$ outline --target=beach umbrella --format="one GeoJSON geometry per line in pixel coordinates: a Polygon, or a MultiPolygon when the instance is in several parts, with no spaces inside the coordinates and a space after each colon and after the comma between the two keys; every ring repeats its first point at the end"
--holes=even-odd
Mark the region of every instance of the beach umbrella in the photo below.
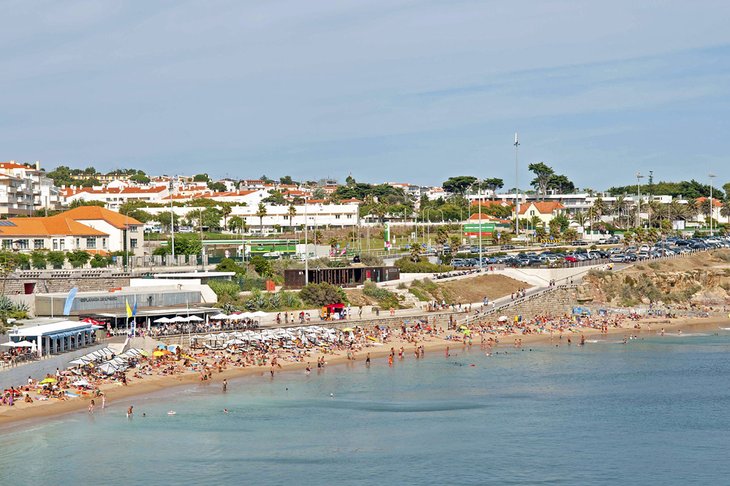
{"type": "Polygon", "coordinates": [[[80,379],[72,383],[72,386],[78,386],[87,387],[91,386],[89,382],[85,379],[80,379]]]}
{"type": "Polygon", "coordinates": [[[498,322],[506,322],[508,319],[508,317],[504,315],[503,315],[498,318],[498,322]]]}
{"type": "Polygon", "coordinates": [[[56,378],[48,377],[39,382],[41,384],[53,384],[57,382],[56,378]]]}
{"type": "Polygon", "coordinates": [[[257,311],[253,313],[252,312],[252,317],[266,317],[268,314],[265,312],[261,311],[257,311]]]}
{"type": "Polygon", "coordinates": [[[238,339],[232,339],[234,340],[230,340],[225,343],[227,346],[230,345],[239,345],[244,344],[246,343],[242,340],[238,339]]]}
{"type": "Polygon", "coordinates": [[[172,320],[166,317],[162,317],[152,321],[155,323],[168,323],[172,320]]]}
{"type": "Polygon", "coordinates": [[[354,330],[353,328],[349,327],[345,328],[343,328],[342,331],[345,332],[353,332],[354,330]]]}
{"type": "Polygon", "coordinates": [[[118,370],[118,369],[114,364],[110,363],[104,363],[98,366],[99,371],[108,375],[115,374],[118,370]]]}
{"type": "Polygon", "coordinates": [[[191,322],[200,322],[204,321],[204,319],[198,316],[193,315],[188,317],[187,320],[191,322]]]}
{"type": "Polygon", "coordinates": [[[210,319],[219,320],[224,320],[229,318],[230,316],[227,315],[223,313],[219,313],[210,317],[210,319]]]}
{"type": "Polygon", "coordinates": [[[176,316],[169,321],[172,322],[187,322],[187,318],[182,316],[176,316]]]}
{"type": "Polygon", "coordinates": [[[164,356],[169,353],[165,350],[157,350],[152,353],[153,357],[154,357],[158,358],[164,356]]]}

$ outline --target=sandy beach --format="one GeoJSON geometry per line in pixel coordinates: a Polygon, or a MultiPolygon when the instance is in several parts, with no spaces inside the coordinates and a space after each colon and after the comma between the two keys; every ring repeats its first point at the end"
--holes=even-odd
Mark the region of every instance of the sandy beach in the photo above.
{"type": "MultiPolygon", "coordinates": [[[[177,387],[201,384],[200,372],[188,371],[178,374],[162,376],[158,375],[148,376],[142,379],[132,378],[132,371],[128,371],[129,384],[125,386],[119,383],[104,383],[98,388],[104,393],[108,404],[129,403],[131,398],[177,387]]],[[[46,419],[84,410],[89,406],[90,396],[59,401],[54,399],[29,403],[18,400],[13,407],[0,406],[0,424],[4,427],[20,427],[46,419]]],[[[704,318],[644,319],[640,321],[627,321],[623,327],[610,327],[603,335],[624,336],[657,335],[662,328],[669,333],[688,330],[716,330],[720,327],[730,327],[730,318],[717,316],[704,318]],[[640,323],[641,329],[633,328],[636,323],[640,323]]],[[[393,338],[383,345],[369,347],[353,353],[353,359],[348,359],[345,349],[326,353],[314,352],[307,360],[313,364],[323,355],[328,367],[355,362],[363,366],[366,355],[370,355],[373,365],[386,366],[391,346],[397,351],[402,346],[404,350],[404,359],[414,359],[414,343],[400,338],[393,338]]],[[[565,334],[561,340],[558,334],[516,334],[501,336],[499,344],[495,345],[495,349],[515,349],[515,339],[520,339],[522,348],[533,346],[568,346],[567,337],[571,336],[573,345],[577,345],[581,334],[588,338],[602,335],[600,329],[582,328],[578,331],[565,334]]],[[[229,380],[245,376],[258,375],[269,379],[270,372],[268,366],[229,367],[213,373],[212,378],[204,382],[206,387],[212,383],[220,386],[223,379],[229,380]]],[[[469,345],[459,341],[446,339],[442,336],[429,336],[418,341],[417,346],[423,346],[425,355],[444,353],[447,347],[453,350],[462,349],[469,345]]],[[[303,370],[308,366],[307,362],[284,362],[276,368],[276,373],[303,370]]],[[[472,335],[472,348],[480,346],[480,335],[472,335]]]]}

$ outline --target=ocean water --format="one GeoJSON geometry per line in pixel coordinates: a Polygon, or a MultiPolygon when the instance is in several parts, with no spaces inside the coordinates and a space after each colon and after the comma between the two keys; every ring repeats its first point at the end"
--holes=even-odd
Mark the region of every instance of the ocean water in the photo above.
{"type": "Polygon", "coordinates": [[[0,471],[7,484],[106,485],[159,484],[563,484],[586,485],[615,484],[730,484],[730,331],[714,328],[707,332],[632,340],[624,346],[616,336],[579,346],[541,347],[520,351],[506,347],[489,357],[476,345],[471,350],[453,349],[451,358],[435,352],[418,361],[408,352],[406,359],[389,369],[386,359],[377,359],[369,369],[362,363],[330,367],[321,373],[283,372],[271,379],[267,374],[231,380],[227,394],[217,384],[186,387],[112,404],[92,416],[79,413],[0,432],[0,471]],[[128,421],[124,412],[130,401],[135,407],[135,417],[128,421]]]}

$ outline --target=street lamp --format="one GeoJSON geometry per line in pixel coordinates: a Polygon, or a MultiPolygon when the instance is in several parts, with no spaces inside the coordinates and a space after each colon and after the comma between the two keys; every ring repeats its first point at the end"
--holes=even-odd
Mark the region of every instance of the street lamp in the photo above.
{"type": "Polygon", "coordinates": [[[515,200],[516,198],[515,207],[515,235],[519,238],[519,213],[520,209],[519,190],[518,162],[518,149],[520,145],[517,132],[515,132],[514,144],[515,150],[515,200]]]}
{"type": "Polygon", "coordinates": [[[717,176],[713,174],[709,174],[710,182],[710,195],[709,204],[710,226],[710,235],[712,238],[713,234],[713,179],[717,176]]]}
{"type": "Polygon", "coordinates": [[[637,223],[636,225],[638,229],[641,225],[641,218],[640,214],[641,208],[641,200],[640,185],[640,181],[644,176],[637,172],[636,176],[637,180],[637,223]]]}
{"type": "Polygon", "coordinates": [[[174,183],[174,177],[170,177],[170,202],[171,224],[171,253],[174,266],[175,264],[175,247],[174,230],[174,226],[175,222],[174,220],[173,199],[174,188],[175,190],[174,183]]]}

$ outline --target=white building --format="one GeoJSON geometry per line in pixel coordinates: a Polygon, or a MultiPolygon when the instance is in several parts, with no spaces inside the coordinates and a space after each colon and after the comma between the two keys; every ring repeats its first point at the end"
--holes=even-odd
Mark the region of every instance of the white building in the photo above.
{"type": "Polygon", "coordinates": [[[123,204],[130,201],[139,201],[149,203],[161,203],[168,196],[169,192],[168,188],[164,186],[140,187],[135,187],[129,186],[125,187],[105,186],[103,187],[79,188],[65,188],[61,190],[62,200],[65,205],[69,205],[75,201],[100,201],[105,203],[107,209],[118,211],[123,204]]]}
{"type": "Polygon", "coordinates": [[[44,172],[40,170],[40,164],[20,164],[13,161],[8,162],[0,162],[0,215],[13,216],[25,216],[32,215],[35,210],[46,209],[57,209],[59,205],[59,194],[51,179],[45,176],[44,172]]]}
{"type": "Polygon", "coordinates": [[[263,226],[263,232],[270,232],[276,227],[284,228],[293,227],[297,228],[302,227],[306,224],[311,228],[318,227],[333,227],[342,228],[359,226],[359,214],[357,205],[345,204],[309,204],[292,206],[295,211],[290,218],[289,211],[290,206],[282,205],[266,205],[266,215],[261,218],[257,217],[258,206],[237,206],[232,208],[231,216],[243,217],[250,231],[259,232],[263,226]]]}

